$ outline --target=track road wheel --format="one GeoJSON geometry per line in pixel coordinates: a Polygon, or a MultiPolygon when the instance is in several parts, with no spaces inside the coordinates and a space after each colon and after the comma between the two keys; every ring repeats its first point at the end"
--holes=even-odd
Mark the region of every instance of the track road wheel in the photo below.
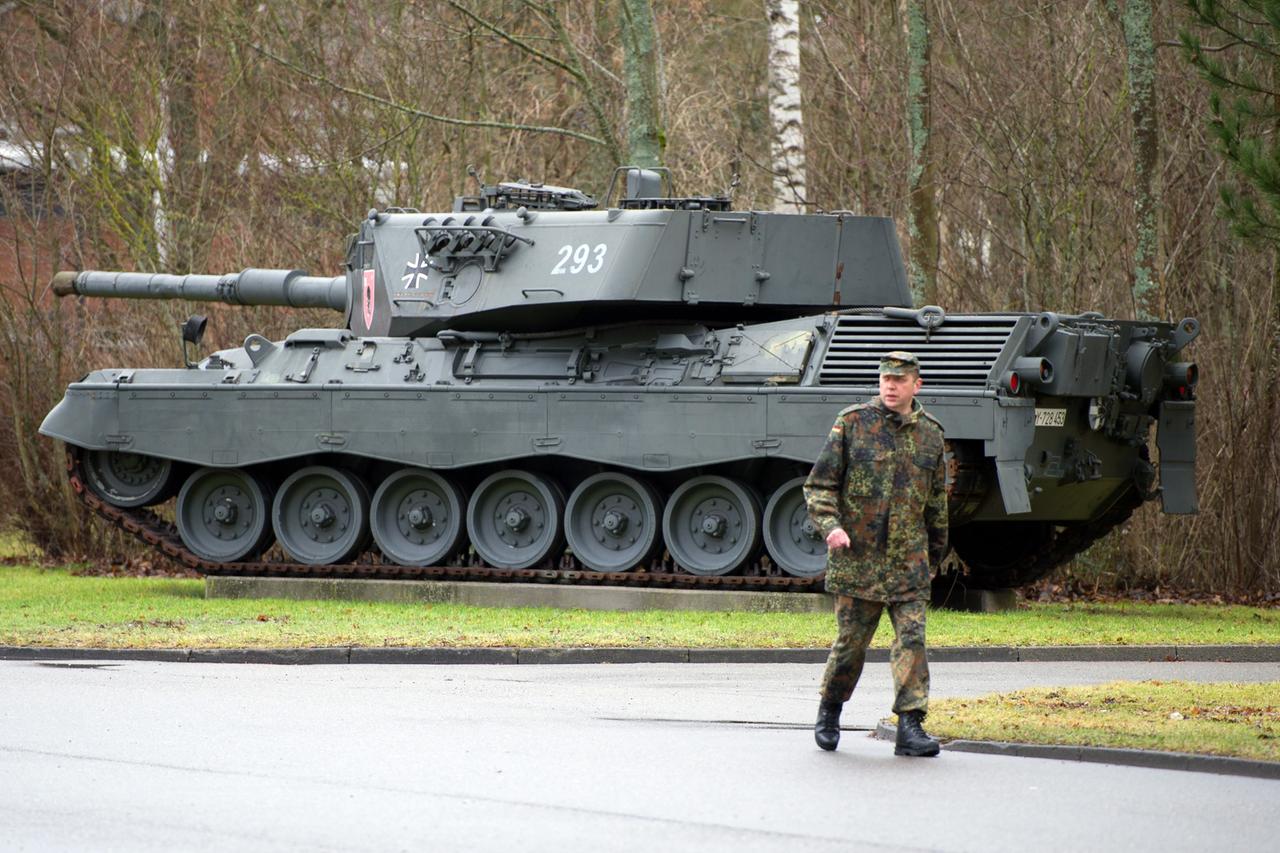
{"type": "Polygon", "coordinates": [[[370,511],[372,536],[384,555],[398,565],[425,566],[441,563],[460,549],[465,537],[464,508],[467,502],[458,487],[441,475],[425,469],[406,468],[394,473],[382,482],[373,497],[370,511]]]}
{"type": "Polygon", "coordinates": [[[680,485],[671,495],[663,516],[663,531],[667,548],[677,563],[692,574],[704,576],[722,575],[734,571],[754,556],[760,540],[759,501],[749,487],[735,479],[708,475],[693,478],[680,485]]]}
{"type": "Polygon", "coordinates": [[[273,533],[269,518],[271,493],[261,480],[243,469],[199,468],[189,476],[178,495],[175,516],[180,537],[189,550],[205,560],[222,563],[250,561],[260,555],[271,542],[273,533]]]}
{"type": "Polygon", "coordinates": [[[313,565],[346,563],[358,555],[367,542],[368,533],[369,499],[367,489],[360,478],[348,472],[325,466],[310,466],[293,473],[282,483],[273,503],[272,520],[277,539],[294,560],[313,565]]]}
{"type": "Polygon", "coordinates": [[[659,495],[649,484],[623,473],[605,472],[587,478],[573,491],[566,505],[565,531],[569,546],[579,561],[590,570],[600,572],[623,572],[648,561],[662,542],[659,533],[662,505],[659,495]]]}
{"type": "Polygon", "coordinates": [[[497,472],[480,483],[472,494],[466,513],[467,531],[476,552],[487,564],[495,568],[514,569],[532,568],[558,553],[563,544],[561,529],[565,503],[561,488],[551,479],[532,472],[510,469],[497,472]]]}
{"type": "Polygon", "coordinates": [[[132,508],[150,506],[160,503],[173,496],[181,483],[181,474],[170,460],[142,454],[119,451],[91,450],[83,454],[83,467],[87,486],[99,497],[108,503],[121,508],[132,508]]]}
{"type": "Polygon", "coordinates": [[[802,488],[806,478],[798,477],[783,484],[774,491],[764,511],[763,534],[767,550],[772,560],[788,574],[799,577],[814,577],[826,571],[827,547],[822,535],[809,518],[802,488]]]}

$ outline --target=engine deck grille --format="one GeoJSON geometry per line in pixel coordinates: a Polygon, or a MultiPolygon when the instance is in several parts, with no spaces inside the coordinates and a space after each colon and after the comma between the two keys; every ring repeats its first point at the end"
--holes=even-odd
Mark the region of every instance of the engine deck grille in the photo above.
{"type": "Polygon", "coordinates": [[[960,315],[947,318],[943,325],[930,333],[926,343],[926,330],[912,320],[891,318],[880,315],[846,315],[840,317],[830,345],[820,369],[818,380],[820,385],[876,386],[878,382],[879,359],[886,351],[908,350],[920,358],[922,377],[930,387],[981,388],[986,386],[989,374],[1019,318],[1015,315],[960,315]]]}

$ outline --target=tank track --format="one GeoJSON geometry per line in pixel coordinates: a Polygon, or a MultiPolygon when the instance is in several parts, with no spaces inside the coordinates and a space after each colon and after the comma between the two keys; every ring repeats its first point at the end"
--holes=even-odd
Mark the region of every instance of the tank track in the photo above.
{"type": "Polygon", "coordinates": [[[475,581],[656,588],[793,592],[823,592],[824,576],[802,578],[784,575],[764,557],[745,568],[743,575],[700,576],[674,570],[668,561],[655,560],[649,570],[609,573],[580,570],[570,554],[562,557],[555,566],[519,570],[490,568],[474,558],[476,565],[416,567],[381,562],[376,555],[365,553],[357,562],[319,566],[278,560],[237,563],[216,563],[205,560],[185,548],[175,526],[150,509],[116,507],[100,499],[87,487],[79,448],[67,446],[67,472],[73,493],[96,515],[183,566],[206,576],[247,576],[475,581]]]}
{"type": "Polygon", "coordinates": [[[1023,583],[1030,583],[1040,579],[1087,549],[1097,541],[1129,520],[1133,513],[1144,501],[1136,489],[1130,489],[1123,494],[1110,509],[1094,520],[1086,523],[1069,526],[1057,533],[1047,549],[1031,561],[1027,571],[1035,576],[1023,583]]]}
{"type": "Polygon", "coordinates": [[[1102,515],[1088,522],[1070,524],[1059,530],[1048,526],[1043,543],[1020,560],[1001,567],[970,565],[971,574],[964,579],[967,585],[975,589],[1019,588],[1037,582],[1081,553],[1116,528],[1128,521],[1136,509],[1142,505],[1144,498],[1136,488],[1130,488],[1102,515]]]}

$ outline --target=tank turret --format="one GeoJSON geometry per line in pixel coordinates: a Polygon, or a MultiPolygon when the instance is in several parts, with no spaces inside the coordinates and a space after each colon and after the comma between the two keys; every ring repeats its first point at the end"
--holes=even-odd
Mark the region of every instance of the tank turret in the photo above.
{"type": "Polygon", "coordinates": [[[444,329],[498,329],[524,331],[646,320],[695,320],[715,325],[771,321],[846,306],[910,306],[910,295],[893,222],[887,218],[834,214],[789,214],[732,210],[728,197],[688,197],[654,191],[658,183],[654,172],[632,169],[622,196],[601,210],[579,191],[520,182],[486,187],[479,198],[460,198],[451,213],[369,211],[348,258],[355,288],[349,328],[358,335],[430,336],[444,329]]]}

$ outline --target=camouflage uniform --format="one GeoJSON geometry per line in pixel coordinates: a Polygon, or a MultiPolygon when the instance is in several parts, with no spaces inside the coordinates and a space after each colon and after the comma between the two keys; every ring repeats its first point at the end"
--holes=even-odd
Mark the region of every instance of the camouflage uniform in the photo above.
{"type": "MultiPolygon", "coordinates": [[[[822,701],[847,702],[860,675],[867,649],[886,603],[895,632],[890,659],[896,688],[894,712],[926,711],[929,679],[925,647],[925,607],[929,592],[931,569],[941,562],[947,544],[947,513],[942,426],[914,400],[911,412],[903,417],[892,411],[879,398],[841,410],[804,487],[808,513],[824,537],[837,528],[843,528],[852,541],[848,548],[833,549],[828,559],[826,589],[837,596],[838,637],[832,647],[822,685],[822,701]]],[[[882,372],[896,370],[891,358],[882,363],[882,372]]],[[[913,366],[916,358],[905,353],[890,353],[905,356],[913,366]]]]}

